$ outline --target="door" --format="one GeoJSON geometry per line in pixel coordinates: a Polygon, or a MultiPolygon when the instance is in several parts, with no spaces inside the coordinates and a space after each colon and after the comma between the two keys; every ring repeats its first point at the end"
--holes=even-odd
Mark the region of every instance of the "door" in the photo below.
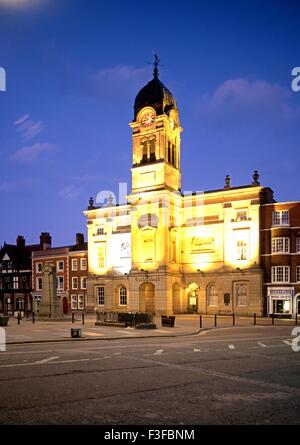
{"type": "Polygon", "coordinates": [[[68,299],[69,298],[65,297],[63,299],[63,314],[68,314],[68,299]]]}
{"type": "Polygon", "coordinates": [[[297,300],[297,314],[300,315],[300,296],[297,300]]]}

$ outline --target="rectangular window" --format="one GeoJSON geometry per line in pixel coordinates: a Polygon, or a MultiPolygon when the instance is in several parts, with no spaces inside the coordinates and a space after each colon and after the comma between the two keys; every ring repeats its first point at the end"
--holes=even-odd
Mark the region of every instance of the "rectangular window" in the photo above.
{"type": "Polygon", "coordinates": [[[86,289],[87,287],[87,278],[85,277],[81,277],[81,289],[86,289]]]}
{"type": "Polygon", "coordinates": [[[57,277],[57,289],[60,290],[64,290],[64,277],[57,277]]]}
{"type": "Polygon", "coordinates": [[[237,241],[237,260],[242,261],[246,260],[248,259],[247,250],[247,245],[246,241],[242,240],[238,240],[240,241],[237,241]]]}
{"type": "Polygon", "coordinates": [[[97,228],[97,235],[104,235],[104,229],[102,226],[101,228],[97,228]]]}
{"type": "Polygon", "coordinates": [[[81,270],[85,270],[83,271],[87,270],[87,259],[85,258],[81,258],[81,270]]]}
{"type": "Polygon", "coordinates": [[[288,266],[273,266],[272,269],[272,283],[289,283],[290,281],[290,267],[288,266]]]}
{"type": "Polygon", "coordinates": [[[42,290],[42,278],[37,278],[37,290],[42,290]]]}
{"type": "Polygon", "coordinates": [[[236,212],[236,216],[235,221],[247,221],[247,210],[241,210],[236,212]]]}
{"type": "Polygon", "coordinates": [[[13,289],[18,289],[19,287],[19,281],[18,277],[14,276],[13,279],[13,289]]]}
{"type": "Polygon", "coordinates": [[[37,273],[41,273],[42,271],[42,263],[36,263],[36,271],[37,273]]]}
{"type": "Polygon", "coordinates": [[[97,288],[97,292],[98,306],[103,306],[105,303],[105,287],[103,286],[101,286],[97,288]]]}
{"type": "Polygon", "coordinates": [[[300,237],[297,237],[296,240],[296,253],[300,253],[300,237]]]}
{"type": "Polygon", "coordinates": [[[72,271],[77,271],[78,269],[78,260],[76,259],[72,259],[72,271]]]}
{"type": "Polygon", "coordinates": [[[71,295],[71,309],[73,310],[77,310],[77,295],[71,295]]]}
{"type": "Polygon", "coordinates": [[[272,238],[272,253],[289,253],[290,251],[290,240],[289,238],[277,237],[276,238],[272,238]]]}
{"type": "Polygon", "coordinates": [[[101,269],[105,268],[105,244],[98,246],[98,268],[101,269]]]}
{"type": "Polygon", "coordinates": [[[72,277],[72,289],[78,289],[78,278],[76,277],[72,277]]]}
{"type": "Polygon", "coordinates": [[[78,295],[78,308],[79,310],[83,310],[84,308],[84,295],[78,295]]]}
{"type": "Polygon", "coordinates": [[[299,284],[300,280],[300,265],[299,265],[297,266],[296,267],[296,282],[298,282],[299,284]]]}
{"type": "Polygon", "coordinates": [[[57,261],[57,272],[63,272],[64,270],[64,261],[57,261]]]}
{"type": "Polygon", "coordinates": [[[289,211],[285,210],[282,210],[278,211],[273,211],[273,226],[289,225],[289,211]]]}

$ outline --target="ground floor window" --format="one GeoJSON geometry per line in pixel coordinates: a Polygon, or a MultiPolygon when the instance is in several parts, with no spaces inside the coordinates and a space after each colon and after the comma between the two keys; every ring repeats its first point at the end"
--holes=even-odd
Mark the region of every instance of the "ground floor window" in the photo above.
{"type": "Polygon", "coordinates": [[[278,299],[277,300],[273,300],[273,313],[276,314],[286,314],[290,313],[290,308],[291,310],[290,304],[290,300],[278,299]]]}
{"type": "Polygon", "coordinates": [[[20,297],[16,299],[16,303],[15,308],[17,311],[24,311],[25,307],[25,302],[24,298],[20,297]]]}
{"type": "Polygon", "coordinates": [[[248,285],[245,283],[236,283],[235,287],[236,301],[236,305],[239,306],[246,306],[247,304],[247,295],[248,285]]]}
{"type": "Polygon", "coordinates": [[[97,300],[98,306],[104,306],[105,302],[105,287],[103,286],[101,286],[97,288],[97,300]]]}
{"type": "Polygon", "coordinates": [[[119,302],[120,306],[126,306],[127,304],[127,291],[126,287],[122,286],[121,288],[120,286],[119,293],[119,302]]]}
{"type": "Polygon", "coordinates": [[[71,295],[71,309],[74,310],[83,310],[84,308],[84,295],[71,295]]]}

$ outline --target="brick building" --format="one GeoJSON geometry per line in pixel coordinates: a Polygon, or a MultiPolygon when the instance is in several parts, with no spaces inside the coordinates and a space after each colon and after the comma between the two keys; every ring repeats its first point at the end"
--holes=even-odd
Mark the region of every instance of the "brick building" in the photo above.
{"type": "Polygon", "coordinates": [[[86,284],[87,276],[87,243],[84,242],[84,236],[81,234],[76,234],[76,241],[75,245],[53,247],[49,246],[46,250],[41,250],[33,252],[32,257],[32,274],[34,310],[37,312],[39,311],[39,306],[42,296],[42,279],[43,267],[47,264],[51,263],[56,266],[57,284],[57,296],[61,299],[62,313],[67,314],[71,311],[80,311],[88,309],[87,300],[86,284]]]}
{"type": "Polygon", "coordinates": [[[261,264],[265,271],[265,275],[263,291],[265,304],[265,314],[288,317],[295,316],[296,312],[300,316],[300,202],[282,202],[266,204],[261,207],[261,264]]]}
{"type": "Polygon", "coordinates": [[[40,236],[40,242],[32,245],[27,245],[24,237],[19,235],[16,240],[16,244],[5,244],[0,250],[0,312],[12,315],[14,311],[19,311],[23,312],[32,310],[32,264],[31,259],[32,253],[38,250],[41,251],[47,248],[51,242],[51,238],[48,233],[42,232],[40,236]]]}

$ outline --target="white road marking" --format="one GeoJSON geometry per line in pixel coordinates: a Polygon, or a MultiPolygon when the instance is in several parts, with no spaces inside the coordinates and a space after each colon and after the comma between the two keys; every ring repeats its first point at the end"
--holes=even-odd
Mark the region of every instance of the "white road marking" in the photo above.
{"type": "Polygon", "coordinates": [[[261,347],[267,348],[265,347],[267,347],[263,342],[260,341],[256,343],[261,347]]]}
{"type": "Polygon", "coordinates": [[[235,345],[231,344],[228,345],[228,346],[230,350],[235,350],[236,349],[235,345]]]}
{"type": "Polygon", "coordinates": [[[154,355],[160,355],[165,351],[163,349],[159,349],[152,354],[154,355]]]}
{"type": "Polygon", "coordinates": [[[84,332],[84,335],[96,337],[100,336],[104,336],[104,334],[102,333],[88,332],[84,332]]]}
{"type": "Polygon", "coordinates": [[[287,340],[283,340],[283,344],[284,343],[287,345],[291,346],[293,344],[291,342],[287,340]]]}
{"type": "Polygon", "coordinates": [[[194,352],[201,352],[201,350],[196,348],[194,348],[194,352]]]}
{"type": "Polygon", "coordinates": [[[43,359],[39,361],[36,361],[35,364],[42,364],[47,363],[51,361],[59,358],[58,356],[54,356],[52,357],[48,357],[50,358],[43,359]]]}

